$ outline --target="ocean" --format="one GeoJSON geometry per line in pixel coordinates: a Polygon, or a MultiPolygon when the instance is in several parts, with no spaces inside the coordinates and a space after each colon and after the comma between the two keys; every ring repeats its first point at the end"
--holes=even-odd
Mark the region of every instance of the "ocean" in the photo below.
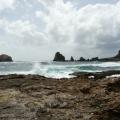
{"type": "Polygon", "coordinates": [[[69,74],[71,74],[75,72],[98,72],[110,70],[120,70],[120,62],[10,62],[2,63],[1,61],[0,66],[0,75],[17,74],[24,74],[26,75],[31,74],[35,74],[43,76],[50,78],[67,78],[76,77],[74,76],[69,74]]]}

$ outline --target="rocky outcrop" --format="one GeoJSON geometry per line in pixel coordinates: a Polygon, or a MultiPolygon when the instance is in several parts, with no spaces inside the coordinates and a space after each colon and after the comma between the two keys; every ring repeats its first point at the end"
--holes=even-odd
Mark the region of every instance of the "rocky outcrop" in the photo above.
{"type": "Polygon", "coordinates": [[[116,56],[112,57],[104,58],[98,60],[104,62],[113,61],[120,61],[120,50],[119,50],[116,56]]]}
{"type": "Polygon", "coordinates": [[[0,55],[0,62],[12,62],[13,61],[11,56],[5,55],[7,54],[4,54],[0,55]]]}
{"type": "Polygon", "coordinates": [[[120,73],[120,71],[118,70],[110,70],[110,71],[96,72],[76,72],[72,74],[71,75],[75,76],[86,79],[90,78],[95,80],[102,79],[109,76],[115,75],[119,75],[120,73]]]}
{"type": "Polygon", "coordinates": [[[101,74],[98,79],[96,76],[93,80],[86,77],[85,79],[85,73],[81,74],[81,76],[77,76],[76,78],[66,79],[51,79],[36,75],[14,75],[0,76],[0,120],[14,120],[12,119],[19,120],[120,120],[120,78],[106,78],[106,75],[110,75],[112,74],[119,73],[114,71],[115,72],[98,73],[94,73],[95,76],[99,74],[101,74]]]}
{"type": "Polygon", "coordinates": [[[70,61],[72,61],[73,63],[74,59],[71,55],[70,61]]]}
{"type": "Polygon", "coordinates": [[[86,61],[86,59],[82,57],[80,57],[79,61],[86,61]]]}
{"type": "Polygon", "coordinates": [[[97,57],[95,57],[90,60],[91,61],[99,61],[99,58],[97,57]]]}
{"type": "MultiPolygon", "coordinates": [[[[81,57],[79,58],[81,59],[77,60],[76,61],[86,62],[88,62],[91,61],[89,62],[96,61],[105,62],[116,61],[120,61],[120,49],[118,53],[116,56],[112,57],[103,58],[95,57],[88,59],[83,58],[85,57],[81,57]]],[[[55,55],[53,62],[54,61],[65,61],[65,57],[59,52],[58,51],[55,55]]],[[[71,56],[70,60],[66,60],[66,62],[73,61],[74,61],[76,60],[73,60],[75,59],[71,56]]]]}
{"type": "Polygon", "coordinates": [[[65,61],[65,57],[59,52],[58,51],[55,55],[54,60],[52,61],[56,61],[60,62],[65,61]]]}
{"type": "Polygon", "coordinates": [[[113,58],[117,58],[120,59],[120,51],[119,49],[118,54],[113,58]]]}

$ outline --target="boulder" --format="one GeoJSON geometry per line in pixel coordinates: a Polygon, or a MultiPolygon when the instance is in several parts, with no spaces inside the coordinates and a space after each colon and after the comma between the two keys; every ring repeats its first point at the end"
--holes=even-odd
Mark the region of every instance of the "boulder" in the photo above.
{"type": "Polygon", "coordinates": [[[53,62],[54,61],[65,61],[65,57],[59,52],[58,51],[55,55],[53,62]]]}
{"type": "Polygon", "coordinates": [[[7,54],[4,54],[0,55],[0,62],[12,62],[13,61],[11,56],[5,55],[7,54]]]}

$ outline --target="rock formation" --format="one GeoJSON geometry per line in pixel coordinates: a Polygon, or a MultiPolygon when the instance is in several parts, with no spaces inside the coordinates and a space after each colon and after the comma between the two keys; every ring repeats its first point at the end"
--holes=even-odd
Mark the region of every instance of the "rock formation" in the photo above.
{"type": "Polygon", "coordinates": [[[103,62],[116,61],[120,61],[120,49],[118,53],[116,56],[112,57],[103,58],[95,57],[87,60],[82,57],[81,57],[79,61],[99,61],[103,62]]]}
{"type": "Polygon", "coordinates": [[[53,62],[54,61],[61,61],[59,62],[65,61],[65,57],[59,52],[58,51],[55,55],[53,62]]]}
{"type": "Polygon", "coordinates": [[[74,59],[71,55],[70,61],[74,61],[74,59]]]}
{"type": "Polygon", "coordinates": [[[99,61],[99,58],[97,57],[95,57],[90,60],[91,61],[99,61]]]}
{"type": "Polygon", "coordinates": [[[4,54],[0,55],[0,62],[12,62],[13,61],[11,56],[5,55],[7,54],[4,54]]]}
{"type": "Polygon", "coordinates": [[[79,61],[86,61],[86,59],[82,57],[81,56],[79,61]]]}
{"type": "MultiPolygon", "coordinates": [[[[75,78],[67,79],[51,79],[36,75],[14,75],[0,76],[0,120],[120,120],[120,78],[106,78],[106,75],[118,74],[118,72],[111,71],[113,72],[110,72],[100,73],[99,78],[95,78],[98,74],[98,73],[94,73],[95,77],[94,79],[88,79],[88,74],[86,73],[82,73],[75,78]]],[[[90,77],[92,73],[91,72],[90,77]]]]}
{"type": "MultiPolygon", "coordinates": [[[[84,57],[80,57],[80,59],[76,61],[86,62],[93,61],[109,62],[110,61],[120,61],[120,49],[118,53],[116,56],[104,58],[94,57],[90,59],[85,59],[84,57]]],[[[64,61],[68,62],[71,61],[75,61],[73,57],[71,56],[70,60],[68,60],[66,61],[64,56],[59,52],[58,51],[55,55],[53,62],[54,61],[60,61],[60,62],[64,61]]]]}
{"type": "Polygon", "coordinates": [[[98,60],[103,62],[106,61],[104,62],[111,61],[120,61],[120,50],[119,50],[116,56],[112,57],[104,58],[98,60]]]}
{"type": "Polygon", "coordinates": [[[116,58],[120,59],[120,49],[118,53],[115,57],[116,58]]]}

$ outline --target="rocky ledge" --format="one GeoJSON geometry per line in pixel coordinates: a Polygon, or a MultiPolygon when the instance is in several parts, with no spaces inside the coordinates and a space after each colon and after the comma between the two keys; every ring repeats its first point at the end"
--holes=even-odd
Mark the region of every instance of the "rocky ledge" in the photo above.
{"type": "MultiPolygon", "coordinates": [[[[78,77],[69,79],[49,79],[41,76],[35,75],[12,75],[0,76],[0,120],[120,120],[120,78],[106,78],[105,73],[101,79],[97,78],[92,78],[92,79],[88,77],[88,73],[84,74],[84,75],[79,73],[78,77]]],[[[106,74],[109,75],[113,75],[111,74],[106,74]]]]}

